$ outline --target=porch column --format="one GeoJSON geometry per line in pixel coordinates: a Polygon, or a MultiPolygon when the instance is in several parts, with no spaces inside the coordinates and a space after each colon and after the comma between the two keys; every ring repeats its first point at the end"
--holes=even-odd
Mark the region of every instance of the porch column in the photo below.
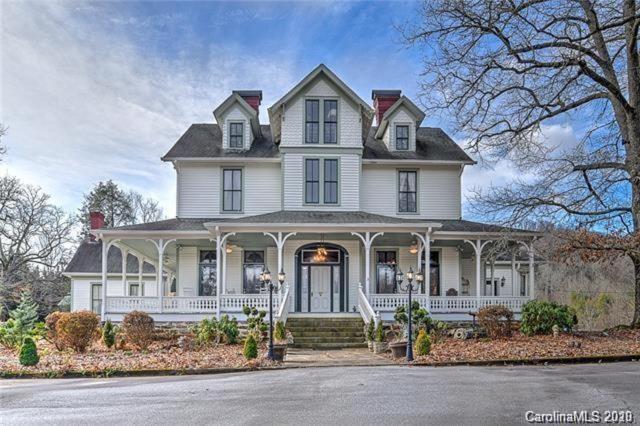
{"type": "Polygon", "coordinates": [[[512,291],[512,296],[516,296],[517,295],[516,286],[516,265],[515,267],[516,253],[512,251],[511,264],[511,271],[512,291]]]}
{"type": "Polygon", "coordinates": [[[491,242],[491,240],[488,240],[483,243],[481,239],[477,239],[474,243],[470,240],[464,240],[464,242],[469,244],[473,247],[476,257],[476,289],[477,309],[480,309],[481,291],[481,264],[482,266],[481,257],[482,251],[485,246],[491,242]]]}
{"type": "Polygon", "coordinates": [[[535,298],[535,281],[534,252],[533,245],[532,242],[529,248],[529,270],[530,294],[530,298],[533,299],[535,298]]]}
{"type": "MultiPolygon", "coordinates": [[[[272,238],[276,244],[277,250],[277,269],[275,277],[283,270],[283,251],[284,245],[287,239],[298,234],[295,232],[289,233],[283,236],[283,232],[278,232],[276,237],[273,233],[267,232],[263,232],[263,235],[268,236],[272,238]]],[[[278,293],[278,297],[279,305],[283,304],[282,303],[282,289],[279,289],[278,293]]]]}
{"type": "Polygon", "coordinates": [[[107,259],[109,247],[109,243],[103,236],[102,241],[102,249],[101,258],[102,262],[101,267],[102,278],[101,295],[102,302],[101,305],[101,321],[105,320],[106,309],[107,279],[107,259]]]}
{"type": "MultiPolygon", "coordinates": [[[[411,233],[411,235],[418,237],[422,243],[424,251],[424,260],[425,266],[424,271],[422,271],[424,280],[426,301],[426,309],[429,310],[431,309],[430,300],[430,284],[431,280],[430,271],[430,255],[432,227],[428,227],[423,237],[420,233],[411,233]]],[[[418,261],[417,269],[421,271],[421,266],[422,260],[420,255],[418,261]]]]}
{"type": "Polygon", "coordinates": [[[128,250],[125,249],[121,247],[120,249],[121,251],[122,261],[121,268],[122,276],[123,296],[128,296],[127,287],[126,276],[127,278],[127,268],[128,250]]]}
{"type": "Polygon", "coordinates": [[[370,286],[370,252],[371,246],[374,240],[379,236],[384,235],[384,233],[382,232],[377,233],[372,236],[368,230],[363,237],[361,233],[351,232],[351,234],[360,238],[365,248],[365,278],[366,284],[365,288],[367,299],[371,293],[370,286]]]}
{"type": "Polygon", "coordinates": [[[226,245],[221,249],[222,255],[222,283],[221,281],[222,294],[226,294],[226,288],[227,266],[227,256],[226,245]]]}
{"type": "Polygon", "coordinates": [[[158,262],[156,266],[156,279],[157,289],[159,297],[159,312],[162,313],[163,311],[164,290],[163,279],[163,274],[164,270],[163,261],[164,252],[167,246],[172,242],[177,241],[174,239],[165,240],[161,238],[162,239],[156,240],[149,239],[146,241],[152,242],[156,246],[158,253],[158,262]]]}
{"type": "Polygon", "coordinates": [[[140,257],[138,257],[138,283],[140,291],[140,296],[142,296],[144,292],[142,282],[143,276],[144,258],[140,257]]]}
{"type": "Polygon", "coordinates": [[[222,292],[220,288],[221,284],[220,275],[221,277],[220,257],[221,259],[221,244],[222,238],[220,233],[218,232],[216,236],[216,296],[217,300],[216,307],[216,314],[218,321],[221,316],[221,294],[222,292]]]}

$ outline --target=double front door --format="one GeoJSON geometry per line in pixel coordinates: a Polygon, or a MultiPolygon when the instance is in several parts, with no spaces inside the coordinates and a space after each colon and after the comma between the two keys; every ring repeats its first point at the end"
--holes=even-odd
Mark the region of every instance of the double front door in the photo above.
{"type": "Polygon", "coordinates": [[[303,266],[302,300],[302,312],[340,312],[340,267],[337,265],[310,265],[308,266],[303,266]]]}

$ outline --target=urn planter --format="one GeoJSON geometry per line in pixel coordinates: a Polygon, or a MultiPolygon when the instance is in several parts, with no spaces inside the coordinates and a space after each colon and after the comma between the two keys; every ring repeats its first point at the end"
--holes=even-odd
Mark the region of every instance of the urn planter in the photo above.
{"type": "Polygon", "coordinates": [[[277,361],[281,362],[283,361],[286,354],[287,346],[286,344],[274,344],[273,349],[274,360],[277,361]]]}
{"type": "Polygon", "coordinates": [[[373,352],[376,354],[380,354],[386,352],[388,348],[387,342],[373,342],[373,352]]]}
{"type": "Polygon", "coordinates": [[[399,358],[406,357],[407,343],[406,341],[402,342],[403,341],[399,342],[395,342],[389,345],[391,349],[392,353],[393,358],[399,358]]]}

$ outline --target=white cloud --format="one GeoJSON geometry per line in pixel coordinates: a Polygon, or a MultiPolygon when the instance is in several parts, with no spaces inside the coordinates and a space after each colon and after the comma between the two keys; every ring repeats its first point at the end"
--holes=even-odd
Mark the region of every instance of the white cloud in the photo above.
{"type": "MultiPolygon", "coordinates": [[[[10,128],[4,140],[10,151],[0,166],[0,172],[16,175],[28,183],[37,184],[54,196],[54,202],[73,212],[79,205],[82,194],[98,181],[110,179],[159,200],[168,216],[175,215],[175,176],[172,167],[159,159],[192,122],[213,122],[212,110],[232,89],[270,87],[274,93],[282,93],[292,80],[290,63],[285,56],[274,62],[272,55],[262,57],[251,52],[251,59],[229,45],[210,44],[208,61],[198,62],[187,54],[179,54],[171,60],[154,57],[134,43],[124,27],[132,26],[130,20],[110,16],[107,9],[90,7],[74,8],[74,3],[6,2],[2,4],[2,46],[0,122],[10,128]]],[[[180,19],[172,15],[162,19],[180,19]]]]}

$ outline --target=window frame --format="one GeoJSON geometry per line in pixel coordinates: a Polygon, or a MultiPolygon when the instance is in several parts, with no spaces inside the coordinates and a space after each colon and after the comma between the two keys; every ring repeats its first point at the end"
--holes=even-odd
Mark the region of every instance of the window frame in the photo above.
{"type": "Polygon", "coordinates": [[[135,281],[137,282],[128,282],[128,295],[131,297],[144,297],[144,282],[139,282],[135,281]],[[131,290],[133,286],[136,286],[138,290],[137,292],[138,294],[134,296],[131,290]]]}
{"type": "Polygon", "coordinates": [[[398,294],[398,288],[396,279],[396,276],[399,264],[399,248],[380,247],[374,249],[374,255],[375,279],[375,288],[376,294],[398,294]],[[379,265],[393,265],[394,273],[394,278],[393,287],[394,291],[391,293],[379,293],[379,265]],[[384,263],[378,262],[378,253],[380,252],[390,253],[393,252],[395,256],[395,263],[384,263]]]}
{"type": "Polygon", "coordinates": [[[90,289],[91,293],[90,295],[91,299],[91,311],[97,314],[100,315],[102,310],[102,302],[103,304],[102,295],[102,283],[98,283],[94,282],[91,285],[90,289]],[[98,287],[98,298],[94,298],[94,288],[98,287]],[[95,302],[99,302],[97,313],[94,309],[94,306],[95,302]]]}
{"type": "Polygon", "coordinates": [[[419,205],[419,169],[397,169],[396,174],[396,197],[397,201],[396,204],[396,208],[397,214],[404,215],[418,215],[420,210],[419,205]],[[400,184],[401,186],[400,179],[401,173],[415,173],[415,211],[405,211],[401,210],[401,206],[400,197],[401,193],[405,193],[410,194],[414,191],[401,191],[400,184]]]}
{"type": "Polygon", "coordinates": [[[321,96],[310,96],[304,98],[303,119],[302,128],[303,134],[303,145],[326,145],[335,146],[340,144],[340,123],[339,121],[341,112],[340,109],[340,98],[336,96],[329,96],[325,97],[321,96]],[[325,101],[336,102],[336,121],[325,122],[325,101]],[[318,121],[307,121],[307,102],[318,102],[318,121]],[[332,124],[335,123],[336,129],[336,142],[325,142],[325,124],[332,124]],[[307,123],[318,124],[318,142],[310,142],[308,139],[307,123]]]}
{"type": "Polygon", "coordinates": [[[409,151],[411,147],[411,142],[410,144],[411,136],[411,129],[409,124],[403,123],[396,123],[394,126],[394,146],[396,151],[409,151]],[[406,128],[407,130],[406,137],[401,138],[406,141],[406,148],[400,148],[398,144],[399,137],[398,136],[398,128],[406,128]]]}
{"type": "Polygon", "coordinates": [[[244,135],[245,137],[244,131],[245,125],[244,121],[229,121],[229,128],[228,149],[244,149],[244,135]],[[240,135],[233,135],[232,131],[233,127],[239,125],[241,130],[240,135]],[[239,136],[240,144],[239,146],[234,146],[232,143],[233,138],[238,138],[239,136]]]}
{"type": "Polygon", "coordinates": [[[320,182],[322,182],[321,174],[322,174],[321,166],[323,163],[320,158],[303,158],[304,168],[304,178],[303,187],[304,203],[311,205],[316,205],[320,204],[320,200],[322,199],[320,182]],[[309,175],[308,168],[308,164],[311,162],[317,162],[318,175],[317,180],[310,180],[308,176],[309,175]],[[313,184],[317,184],[317,201],[309,201],[308,193],[307,188],[309,184],[313,184]]]}
{"type": "MultiPolygon", "coordinates": [[[[203,265],[215,265],[216,270],[218,268],[217,249],[210,247],[201,247],[203,248],[198,248],[197,253],[197,297],[204,297],[203,291],[204,289],[202,281],[202,269],[203,265]],[[201,257],[203,252],[209,252],[214,254],[215,258],[215,262],[203,262],[201,257]]],[[[220,284],[216,280],[215,289],[216,294],[207,296],[208,297],[215,297],[219,289],[220,284]]],[[[217,278],[217,274],[213,275],[217,278]]]]}
{"type": "Polygon", "coordinates": [[[335,158],[325,158],[322,162],[323,165],[322,170],[322,196],[323,204],[332,205],[337,205],[339,202],[339,163],[339,159],[335,158]],[[335,180],[328,181],[326,176],[327,166],[328,161],[331,165],[331,163],[335,163],[335,180]],[[335,201],[327,201],[327,184],[335,184],[335,201]]]}
{"type": "Polygon", "coordinates": [[[338,143],[338,126],[339,120],[338,107],[338,103],[339,105],[338,99],[323,99],[322,102],[323,107],[322,108],[323,113],[322,118],[322,144],[337,145],[338,143]],[[334,121],[326,121],[326,106],[328,102],[335,102],[336,117],[334,121]],[[335,142],[331,141],[327,141],[327,134],[326,130],[327,128],[327,124],[335,124],[335,142]]]}
{"type": "MultiPolygon", "coordinates": [[[[303,157],[303,172],[304,178],[302,184],[302,191],[303,205],[316,206],[339,206],[341,203],[341,172],[340,174],[341,166],[340,157],[309,156],[307,157],[303,157]],[[332,161],[336,161],[337,172],[336,175],[336,202],[325,202],[325,163],[327,160],[332,161]],[[307,196],[307,183],[316,181],[308,181],[307,176],[307,169],[306,165],[309,160],[314,161],[318,161],[318,202],[309,202],[307,196]]],[[[333,181],[328,182],[332,183],[333,181]]]]}
{"type": "Polygon", "coordinates": [[[247,293],[246,290],[247,286],[246,271],[246,266],[255,267],[261,265],[263,272],[265,268],[267,259],[266,257],[267,251],[264,249],[243,249],[242,254],[242,262],[241,266],[242,272],[242,283],[241,294],[260,294],[260,283],[258,283],[258,291],[255,293],[247,293]],[[261,252],[263,263],[255,262],[247,262],[247,253],[253,253],[256,252],[261,252]]]}
{"type": "MultiPolygon", "coordinates": [[[[228,214],[239,214],[243,213],[244,209],[244,188],[245,185],[244,180],[244,167],[224,167],[221,169],[222,179],[221,177],[220,198],[221,196],[220,203],[221,203],[220,208],[221,213],[228,214]],[[225,175],[227,171],[233,171],[231,172],[240,171],[240,189],[225,189],[225,175]],[[233,208],[233,193],[237,192],[241,193],[240,194],[240,202],[239,209],[235,210],[233,208]],[[231,205],[232,209],[225,209],[225,192],[232,192],[231,205]]],[[[232,188],[233,186],[233,173],[232,175],[232,188]]]]}

